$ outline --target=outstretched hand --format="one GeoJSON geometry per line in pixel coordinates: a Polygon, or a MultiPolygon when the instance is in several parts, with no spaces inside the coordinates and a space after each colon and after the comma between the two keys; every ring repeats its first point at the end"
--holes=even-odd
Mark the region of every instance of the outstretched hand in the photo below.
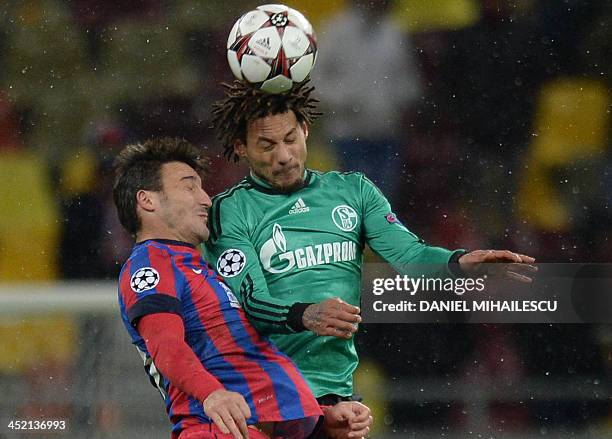
{"type": "Polygon", "coordinates": [[[302,319],[305,328],[319,335],[326,336],[333,336],[341,338],[350,339],[357,330],[358,324],[362,320],[359,315],[360,309],[343,301],[339,298],[331,298],[316,304],[309,305],[304,312],[302,319]]]}
{"type": "Polygon", "coordinates": [[[331,439],[362,439],[367,435],[373,422],[370,409],[363,404],[355,401],[349,401],[345,402],[341,402],[333,406],[324,408],[324,422],[323,429],[326,436],[331,439]]]}
{"type": "Polygon", "coordinates": [[[458,260],[460,267],[466,274],[475,276],[482,275],[488,275],[506,277],[520,282],[527,283],[532,282],[532,278],[529,274],[537,272],[537,267],[531,264],[536,260],[529,256],[512,252],[508,250],[475,250],[461,256],[458,260]]]}

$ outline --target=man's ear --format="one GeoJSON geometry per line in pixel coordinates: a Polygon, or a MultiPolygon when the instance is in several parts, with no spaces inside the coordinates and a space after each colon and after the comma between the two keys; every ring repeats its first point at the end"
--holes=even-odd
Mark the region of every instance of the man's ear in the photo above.
{"type": "Polygon", "coordinates": [[[308,122],[304,121],[301,125],[302,125],[302,128],[304,135],[305,140],[307,140],[309,132],[309,126],[308,122]]]}
{"type": "Polygon", "coordinates": [[[142,209],[147,212],[152,212],[156,210],[157,204],[157,194],[151,191],[143,190],[139,190],[136,195],[137,207],[142,209]]]}
{"type": "Polygon", "coordinates": [[[241,140],[240,139],[236,139],[234,143],[234,151],[236,155],[238,155],[239,158],[244,159],[246,158],[246,147],[245,143],[241,140]]]}

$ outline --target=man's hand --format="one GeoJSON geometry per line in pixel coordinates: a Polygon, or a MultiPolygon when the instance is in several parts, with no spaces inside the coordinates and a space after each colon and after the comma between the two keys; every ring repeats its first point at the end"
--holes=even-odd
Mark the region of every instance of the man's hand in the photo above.
{"type": "Polygon", "coordinates": [[[250,409],[243,396],[235,392],[220,389],[213,392],[203,401],[203,408],[205,413],[224,434],[232,434],[235,439],[248,439],[249,435],[246,421],[251,415],[250,409]]]}
{"type": "Polygon", "coordinates": [[[522,273],[530,274],[537,271],[537,267],[530,265],[536,260],[532,257],[516,253],[506,250],[475,250],[461,256],[458,260],[461,269],[468,275],[484,275],[501,276],[510,278],[520,282],[529,283],[533,280],[531,277],[522,273]],[[492,265],[497,263],[501,263],[498,265],[492,265]]]}
{"type": "Polygon", "coordinates": [[[365,437],[368,433],[373,422],[370,410],[367,406],[358,402],[351,401],[349,402],[341,402],[333,406],[324,408],[324,421],[323,430],[327,437],[331,439],[346,439],[353,438],[360,439],[365,437]]]}
{"type": "Polygon", "coordinates": [[[302,319],[305,328],[321,336],[334,336],[336,337],[350,339],[357,330],[358,324],[362,320],[359,315],[360,309],[343,301],[339,298],[331,298],[317,304],[309,305],[304,312],[302,319]]]}

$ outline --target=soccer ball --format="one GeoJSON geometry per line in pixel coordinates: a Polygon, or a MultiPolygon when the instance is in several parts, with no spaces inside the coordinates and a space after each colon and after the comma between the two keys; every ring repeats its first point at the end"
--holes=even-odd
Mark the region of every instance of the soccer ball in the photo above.
{"type": "Polygon", "coordinates": [[[316,39],[312,26],[304,16],[298,11],[283,5],[272,4],[260,6],[238,18],[231,31],[227,43],[227,58],[233,74],[240,80],[244,80],[269,93],[282,93],[291,90],[294,84],[305,80],[313,68],[316,58],[316,39]]]}

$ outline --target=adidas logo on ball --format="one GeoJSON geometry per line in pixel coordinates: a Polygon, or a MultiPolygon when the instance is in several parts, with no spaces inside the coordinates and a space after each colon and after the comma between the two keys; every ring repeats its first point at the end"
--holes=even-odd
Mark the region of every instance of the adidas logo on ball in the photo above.
{"type": "Polygon", "coordinates": [[[270,39],[269,37],[264,37],[266,38],[261,38],[255,41],[255,45],[256,44],[266,49],[267,50],[271,50],[270,39]]]}

